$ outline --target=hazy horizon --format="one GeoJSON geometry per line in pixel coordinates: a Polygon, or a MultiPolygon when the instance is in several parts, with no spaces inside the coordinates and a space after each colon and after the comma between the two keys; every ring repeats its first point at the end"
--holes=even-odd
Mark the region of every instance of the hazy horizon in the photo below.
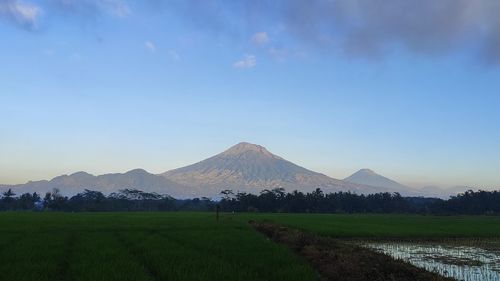
{"type": "Polygon", "coordinates": [[[500,43],[500,3],[486,1],[421,1],[417,6],[410,1],[385,1],[374,6],[368,1],[272,1],[50,0],[0,0],[0,144],[0,184],[17,184],[83,171],[96,175],[142,168],[152,173],[160,173],[200,161],[243,141],[260,144],[273,153],[308,169],[342,180],[362,168],[369,168],[382,175],[411,186],[468,186],[482,188],[500,188],[500,43]]]}

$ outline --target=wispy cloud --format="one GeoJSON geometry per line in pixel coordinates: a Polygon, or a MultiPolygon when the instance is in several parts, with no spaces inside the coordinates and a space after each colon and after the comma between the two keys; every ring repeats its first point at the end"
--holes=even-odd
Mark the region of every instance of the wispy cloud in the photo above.
{"type": "MultiPolygon", "coordinates": [[[[433,56],[446,56],[458,50],[465,50],[479,60],[494,64],[500,65],[500,1],[490,0],[386,0],[382,1],[364,0],[247,0],[236,1],[222,0],[42,0],[0,0],[0,17],[19,26],[31,29],[36,28],[42,8],[44,16],[61,13],[74,17],[89,18],[104,16],[125,17],[131,13],[131,7],[148,6],[154,9],[141,9],[150,11],[167,12],[175,15],[195,28],[240,40],[242,30],[262,30],[263,26],[272,26],[279,25],[282,29],[280,36],[273,36],[273,44],[287,47],[288,43],[299,43],[301,47],[316,48],[351,57],[364,58],[381,58],[397,49],[402,49],[411,54],[433,56]]],[[[260,47],[269,45],[270,40],[268,32],[262,31],[253,35],[249,43],[260,47]]]]}
{"type": "Polygon", "coordinates": [[[45,49],[43,53],[47,56],[51,57],[55,55],[56,53],[54,49],[45,49]]]}
{"type": "Polygon", "coordinates": [[[79,16],[87,19],[90,18],[94,18],[104,14],[106,14],[118,17],[124,17],[128,16],[131,12],[130,8],[125,0],[48,0],[49,6],[53,9],[60,12],[70,15],[75,16],[79,16]]]}
{"type": "Polygon", "coordinates": [[[125,2],[118,0],[105,0],[107,1],[102,1],[109,12],[116,16],[120,17],[124,17],[128,16],[131,12],[131,11],[129,7],[125,2]]]}
{"type": "Polygon", "coordinates": [[[174,50],[170,50],[169,49],[168,54],[173,61],[180,61],[181,59],[180,55],[174,50]]]}
{"type": "Polygon", "coordinates": [[[279,61],[286,61],[284,60],[288,57],[289,53],[288,49],[272,47],[268,49],[268,54],[273,58],[279,61]]]}
{"type": "Polygon", "coordinates": [[[153,42],[149,41],[146,41],[144,44],[145,48],[152,53],[155,53],[156,51],[156,46],[153,42]]]}
{"type": "Polygon", "coordinates": [[[29,3],[18,0],[0,0],[0,18],[6,19],[8,21],[22,27],[30,29],[35,29],[37,26],[37,22],[39,17],[41,13],[41,8],[34,4],[29,3]]]}
{"type": "Polygon", "coordinates": [[[252,36],[251,41],[253,45],[260,47],[265,45],[269,42],[269,38],[266,32],[257,32],[252,36]]]}
{"type": "Polygon", "coordinates": [[[245,69],[252,68],[256,66],[256,58],[255,56],[250,54],[246,54],[242,59],[235,62],[234,61],[233,67],[239,69],[245,69]]]}
{"type": "MultiPolygon", "coordinates": [[[[235,1],[219,0],[206,1],[200,0],[167,1],[150,0],[155,2],[170,3],[169,10],[178,10],[178,14],[188,22],[200,23],[199,27],[205,30],[212,30],[217,33],[238,38],[239,34],[232,31],[247,28],[260,28],[264,22],[268,26],[280,23],[288,40],[293,39],[304,46],[338,53],[345,56],[361,58],[381,58],[397,49],[402,49],[411,54],[433,56],[446,56],[458,50],[467,50],[479,60],[500,65],[500,1],[484,0],[386,0],[382,1],[364,0],[250,0],[235,1]],[[201,9],[199,3],[204,4],[201,9]]],[[[256,34],[255,40],[251,40],[251,44],[265,42],[265,36],[256,34]]],[[[273,39],[277,44],[280,38],[273,39]]]]}

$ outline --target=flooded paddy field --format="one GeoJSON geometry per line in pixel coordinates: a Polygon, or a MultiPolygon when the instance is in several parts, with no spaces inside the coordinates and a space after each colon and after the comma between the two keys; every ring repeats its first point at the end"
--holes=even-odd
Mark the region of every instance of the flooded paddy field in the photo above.
{"type": "Polygon", "coordinates": [[[366,214],[261,214],[265,220],[279,224],[300,229],[326,237],[337,239],[350,244],[360,245],[398,260],[428,271],[437,273],[441,276],[459,280],[500,280],[500,216],[434,216],[412,215],[366,214]]]}
{"type": "Polygon", "coordinates": [[[495,281],[500,280],[500,240],[496,239],[481,239],[479,240],[456,240],[441,242],[399,242],[395,241],[377,242],[375,241],[360,243],[364,247],[386,254],[398,260],[402,260],[416,266],[438,274],[458,280],[472,281],[489,280],[495,281]]]}

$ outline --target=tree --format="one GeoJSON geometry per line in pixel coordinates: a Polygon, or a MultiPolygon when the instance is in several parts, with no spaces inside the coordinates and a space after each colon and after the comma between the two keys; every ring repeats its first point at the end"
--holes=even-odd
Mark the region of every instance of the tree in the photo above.
{"type": "Polygon", "coordinates": [[[12,203],[10,202],[14,201],[14,197],[16,194],[12,191],[13,190],[9,188],[7,191],[3,192],[3,201],[7,203],[12,203]]]}
{"type": "Polygon", "coordinates": [[[227,190],[223,190],[219,193],[223,196],[223,199],[227,200],[231,200],[234,196],[234,194],[232,190],[226,189],[227,190]]]}
{"type": "Polygon", "coordinates": [[[16,194],[12,190],[10,187],[9,190],[8,190],[3,193],[2,192],[3,198],[4,201],[8,201],[12,202],[13,199],[14,201],[14,196],[16,196],[16,194]]]}
{"type": "Polygon", "coordinates": [[[32,194],[28,193],[26,193],[22,194],[17,201],[17,204],[18,208],[25,210],[29,210],[34,208],[35,207],[35,203],[39,201],[41,199],[40,198],[36,192],[32,194]]]}
{"type": "Polygon", "coordinates": [[[7,209],[14,209],[15,198],[14,197],[16,194],[11,190],[13,189],[9,189],[1,194],[3,195],[2,202],[4,206],[2,209],[4,208],[7,209]]]}
{"type": "Polygon", "coordinates": [[[106,198],[102,192],[85,189],[84,192],[78,194],[70,198],[69,202],[69,206],[71,210],[86,211],[102,211],[106,210],[106,198]]]}
{"type": "Polygon", "coordinates": [[[65,209],[68,198],[60,194],[60,190],[56,188],[54,188],[51,192],[47,192],[44,199],[44,205],[48,208],[52,210],[54,210],[61,211],[65,209]]]}

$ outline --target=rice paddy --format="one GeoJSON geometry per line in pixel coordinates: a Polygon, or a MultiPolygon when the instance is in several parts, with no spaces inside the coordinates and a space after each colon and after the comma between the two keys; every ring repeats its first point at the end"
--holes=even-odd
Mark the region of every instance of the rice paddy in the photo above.
{"type": "Polygon", "coordinates": [[[481,239],[491,237],[500,237],[500,216],[429,216],[419,215],[355,214],[259,214],[249,216],[251,217],[257,217],[261,219],[305,230],[322,235],[339,238],[365,238],[369,237],[383,239],[428,240],[462,238],[481,239]]]}
{"type": "Polygon", "coordinates": [[[429,271],[438,273],[443,276],[450,277],[458,280],[471,281],[476,281],[487,280],[496,281],[500,280],[500,251],[468,246],[451,245],[444,243],[440,244],[432,243],[416,243],[394,242],[388,242],[376,243],[372,242],[364,244],[364,246],[389,255],[393,257],[410,263],[418,267],[423,268],[429,271]]]}
{"type": "Polygon", "coordinates": [[[209,213],[0,213],[0,279],[21,281],[26,280],[121,280],[285,280],[317,280],[314,271],[297,256],[256,233],[245,223],[228,218],[222,218],[218,223],[209,213]]]}
{"type": "Polygon", "coordinates": [[[214,214],[208,213],[62,213],[5,212],[0,214],[0,280],[108,280],[288,280],[318,280],[318,275],[311,265],[284,246],[276,244],[254,230],[248,223],[250,219],[288,225],[322,235],[352,239],[381,238],[397,237],[411,240],[442,239],[449,237],[475,237],[480,240],[486,237],[500,237],[500,217],[439,217],[388,215],[337,215],[285,214],[223,214],[217,223],[214,214]]]}

